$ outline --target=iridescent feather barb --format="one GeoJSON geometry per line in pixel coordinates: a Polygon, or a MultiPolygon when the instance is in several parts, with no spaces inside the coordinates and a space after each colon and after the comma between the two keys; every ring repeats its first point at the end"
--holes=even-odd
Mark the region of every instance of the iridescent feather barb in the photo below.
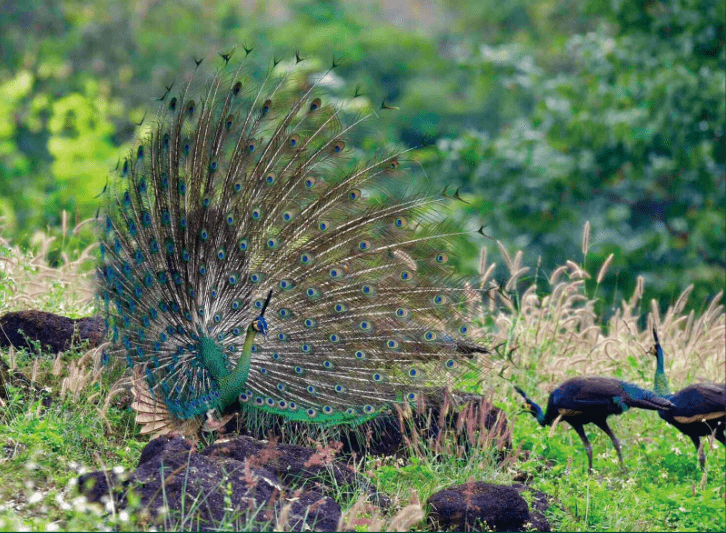
{"type": "Polygon", "coordinates": [[[180,426],[240,404],[240,410],[327,425],[360,423],[395,402],[414,401],[423,389],[454,384],[471,368],[479,374],[488,361],[487,348],[469,337],[469,316],[477,313],[482,300],[451,267],[448,259],[456,253],[454,237],[466,232],[447,219],[447,198],[418,196],[392,198],[381,195],[382,185],[399,174],[396,155],[357,160],[348,147],[351,132],[366,116],[344,126],[341,109],[325,101],[319,84],[329,71],[316,78],[279,64],[265,73],[236,68],[225,58],[225,66],[198,91],[195,78],[176,93],[168,89],[149,132],[121,164],[110,186],[102,230],[99,297],[106,313],[112,344],[108,357],[123,359],[135,372],[140,422],[151,428],[159,424],[161,410],[180,426]]]}

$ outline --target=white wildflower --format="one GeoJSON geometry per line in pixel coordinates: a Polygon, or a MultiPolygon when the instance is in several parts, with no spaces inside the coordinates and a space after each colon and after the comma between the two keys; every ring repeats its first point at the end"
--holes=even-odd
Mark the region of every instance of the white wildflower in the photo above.
{"type": "Polygon", "coordinates": [[[62,494],[56,494],[55,499],[56,502],[60,509],[64,511],[70,510],[72,507],[64,498],[62,494]]]}

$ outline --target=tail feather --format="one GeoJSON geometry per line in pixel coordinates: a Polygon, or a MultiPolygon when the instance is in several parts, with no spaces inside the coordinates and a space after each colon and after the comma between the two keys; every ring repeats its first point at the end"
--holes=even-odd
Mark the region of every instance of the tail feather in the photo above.
{"type": "Polygon", "coordinates": [[[111,354],[142,370],[137,391],[147,388],[148,396],[136,396],[141,422],[156,432],[167,424],[158,404],[165,405],[173,421],[200,417],[219,406],[219,376],[234,370],[244,349],[245,329],[257,315],[270,289],[275,292],[266,315],[271,335],[254,337],[249,375],[238,394],[246,408],[323,423],[368,415],[392,402],[413,401],[421,389],[454,383],[471,369],[481,372],[490,354],[479,340],[468,338],[471,317],[478,316],[482,303],[448,261],[458,251],[452,237],[468,233],[449,220],[446,199],[414,195],[402,199],[386,198],[379,182],[399,176],[399,154],[388,154],[355,164],[347,147],[353,128],[368,117],[364,115],[344,126],[341,109],[316,97],[319,81],[330,73],[314,78],[269,70],[258,84],[243,66],[234,70],[229,63],[199,92],[193,79],[177,94],[166,94],[150,135],[121,164],[118,178],[112,184],[102,236],[99,295],[106,310],[113,343],[111,354]]]}
{"type": "Polygon", "coordinates": [[[136,422],[140,427],[140,432],[143,436],[147,434],[156,437],[173,432],[179,432],[189,435],[196,434],[202,424],[197,420],[188,420],[181,423],[171,415],[164,402],[160,402],[153,397],[141,373],[137,371],[131,388],[134,399],[131,407],[136,413],[136,422]]]}

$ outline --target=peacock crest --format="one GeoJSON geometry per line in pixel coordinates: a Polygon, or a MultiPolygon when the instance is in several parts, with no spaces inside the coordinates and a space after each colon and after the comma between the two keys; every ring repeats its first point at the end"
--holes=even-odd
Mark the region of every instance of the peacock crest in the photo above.
{"type": "MultiPolygon", "coordinates": [[[[469,371],[481,372],[487,361],[487,348],[471,336],[470,316],[477,314],[482,299],[450,263],[457,253],[454,237],[467,232],[448,217],[451,199],[414,194],[396,198],[386,193],[385,184],[406,174],[399,168],[399,154],[380,154],[365,159],[350,148],[356,127],[369,116],[359,115],[347,125],[341,109],[320,85],[333,68],[314,76],[301,69],[300,60],[257,71],[244,60],[237,67],[224,55],[224,66],[206,79],[197,70],[177,92],[172,85],[160,99],[155,121],[130,154],[121,160],[108,188],[102,231],[99,298],[106,314],[111,346],[106,357],[124,359],[142,386],[144,406],[158,401],[179,424],[240,404],[241,410],[327,425],[360,423],[394,403],[414,402],[424,389],[455,384],[469,371]]],[[[144,422],[153,424],[155,409],[146,409],[144,422]]]]}

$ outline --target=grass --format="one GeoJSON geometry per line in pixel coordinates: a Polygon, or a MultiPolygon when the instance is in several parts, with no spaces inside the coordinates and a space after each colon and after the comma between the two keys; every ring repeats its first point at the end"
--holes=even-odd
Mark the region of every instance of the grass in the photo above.
{"type": "MultiPolygon", "coordinates": [[[[656,325],[666,356],[666,370],[673,391],[700,379],[724,381],[726,322],[720,292],[703,305],[702,312],[683,314],[690,286],[663,315],[656,306],[642,302],[642,278],[630,300],[610,304],[611,317],[603,324],[599,318],[606,303],[597,299],[597,286],[607,274],[608,261],[598,269],[592,293],[587,292],[585,282],[593,276],[573,260],[545,275],[541,269],[526,270],[520,252],[512,256],[500,245],[499,253],[510,274],[507,282],[491,283],[496,269],[483,252],[480,265],[481,287],[491,295],[490,313],[481,318],[482,330],[491,336],[501,355],[481,383],[472,382],[469,387],[489,398],[508,415],[513,441],[512,451],[502,463],[490,447],[466,455],[451,442],[436,453],[431,446],[418,446],[410,458],[368,458],[358,468],[395,501],[388,515],[370,504],[360,490],[351,494],[342,486],[334,496],[344,510],[344,525],[357,531],[426,529],[425,500],[440,489],[472,480],[509,484],[515,479],[528,479],[531,487],[555,497],[559,504],[547,513],[553,530],[584,531],[723,531],[726,527],[726,494],[724,446],[707,439],[707,476],[702,476],[691,441],[660,420],[656,412],[635,410],[611,419],[613,431],[621,440],[627,473],[621,473],[611,441],[593,425],[586,428],[593,447],[594,473],[586,474],[587,457],[578,436],[564,423],[551,435],[523,410],[512,385],[522,386],[537,402],[544,403],[550,390],[567,377],[584,374],[618,377],[651,388],[655,359],[647,353],[652,344],[651,326],[656,325]]],[[[0,395],[0,530],[152,530],[156,527],[141,513],[87,504],[76,493],[75,481],[82,472],[113,467],[117,472],[134,470],[148,437],[140,437],[131,413],[119,400],[125,392],[117,384],[123,370],[98,373],[98,351],[79,347],[63,354],[41,354],[5,349],[0,354],[3,360],[49,391],[54,401],[46,408],[41,395],[10,387],[0,395]]],[[[2,241],[0,245],[0,313],[32,307],[76,317],[92,313],[92,278],[87,269],[90,250],[83,250],[54,269],[43,263],[44,248],[30,255],[2,241]]],[[[192,509],[181,516],[166,516],[164,530],[195,528],[192,509]]],[[[230,512],[220,529],[245,528],[243,518],[230,512]]],[[[583,264],[586,264],[589,237],[583,236],[583,264]]],[[[269,529],[282,526],[286,518],[279,515],[269,529]]]]}

